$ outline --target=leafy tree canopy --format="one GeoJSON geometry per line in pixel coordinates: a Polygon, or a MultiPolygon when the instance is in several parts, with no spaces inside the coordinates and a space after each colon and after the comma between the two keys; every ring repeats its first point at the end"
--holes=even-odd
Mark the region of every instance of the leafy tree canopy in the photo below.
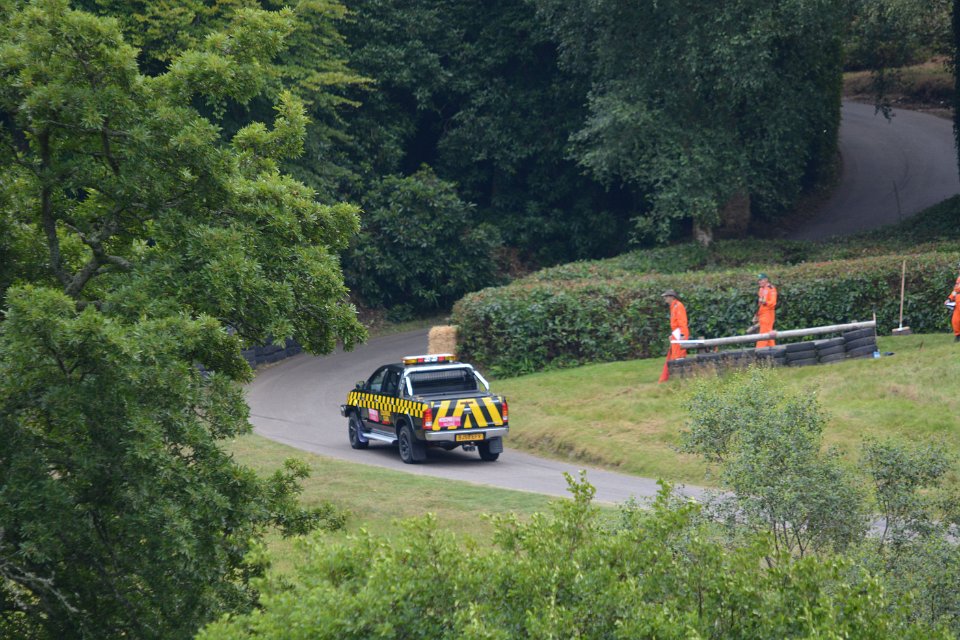
{"type": "Polygon", "coordinates": [[[277,92],[267,70],[296,29],[295,11],[238,7],[218,29],[170,56],[163,71],[144,74],[117,21],[70,8],[66,0],[0,1],[0,162],[0,283],[6,307],[0,327],[0,632],[27,637],[184,638],[221,612],[247,609],[255,595],[248,582],[264,568],[253,552],[266,526],[300,534],[329,519],[330,512],[302,510],[295,501],[303,468],[295,463],[265,482],[233,462],[218,442],[250,429],[240,387],[251,373],[239,355],[240,341],[292,336],[313,351],[328,351],[339,341],[351,346],[364,334],[347,299],[337,255],[358,228],[356,206],[319,203],[315,191],[282,172],[283,161],[302,152],[307,120],[302,101],[290,92],[277,92]],[[218,118],[252,99],[271,103],[271,120],[226,128],[218,118]]]}
{"type": "Polygon", "coordinates": [[[741,0],[721,5],[684,0],[630,2],[619,0],[586,1],[536,0],[535,4],[560,43],[563,64],[592,78],[588,117],[573,137],[576,156],[582,165],[604,182],[635,184],[652,195],[652,215],[637,218],[638,232],[663,239],[670,230],[670,219],[692,218],[708,228],[720,223],[719,210],[734,194],[749,193],[759,208],[774,211],[792,202],[812,171],[833,157],[839,119],[840,45],[846,17],[843,2],[795,0],[741,0]]]}

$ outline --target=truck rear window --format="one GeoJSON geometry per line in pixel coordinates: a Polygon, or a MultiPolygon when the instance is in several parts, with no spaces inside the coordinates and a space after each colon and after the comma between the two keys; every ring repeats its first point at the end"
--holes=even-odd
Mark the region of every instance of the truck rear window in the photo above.
{"type": "Polygon", "coordinates": [[[410,373],[409,377],[414,395],[424,395],[445,393],[474,392],[478,390],[477,381],[471,369],[449,369],[446,370],[410,373]]]}

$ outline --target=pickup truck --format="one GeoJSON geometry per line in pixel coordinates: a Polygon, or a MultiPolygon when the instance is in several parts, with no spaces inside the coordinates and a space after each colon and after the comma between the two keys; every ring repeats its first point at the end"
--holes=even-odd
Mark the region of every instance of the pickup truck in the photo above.
{"type": "Polygon", "coordinates": [[[425,461],[427,447],[438,447],[448,450],[460,447],[467,451],[477,450],[483,461],[496,461],[503,449],[503,439],[509,431],[507,399],[490,392],[489,383],[469,364],[458,362],[453,354],[407,356],[402,363],[382,365],[365,381],[359,381],[340,407],[341,415],[348,419],[348,438],[353,449],[365,449],[373,441],[396,444],[402,461],[409,464],[425,461]]]}

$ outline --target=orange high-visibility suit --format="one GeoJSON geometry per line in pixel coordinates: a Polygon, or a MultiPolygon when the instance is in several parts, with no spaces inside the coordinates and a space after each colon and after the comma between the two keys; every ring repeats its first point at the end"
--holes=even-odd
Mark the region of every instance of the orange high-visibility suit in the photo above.
{"type": "MultiPolygon", "coordinates": [[[[760,287],[758,293],[758,305],[757,318],[759,325],[758,333],[767,333],[773,330],[775,319],[775,310],[777,303],[777,290],[773,285],[769,283],[760,287]]],[[[763,340],[756,343],[756,348],[771,347],[775,345],[775,340],[763,340]]]]}
{"type": "MultiPolygon", "coordinates": [[[[688,318],[685,308],[681,301],[675,298],[670,302],[670,324],[671,330],[669,350],[666,359],[668,361],[686,357],[688,352],[675,342],[689,338],[688,318]]],[[[663,382],[667,380],[669,376],[667,364],[665,363],[659,382],[663,382]]]]}
{"type": "Polygon", "coordinates": [[[952,315],[951,320],[953,330],[956,338],[960,339],[960,277],[958,277],[952,292],[950,294],[947,300],[957,303],[952,315]]]}

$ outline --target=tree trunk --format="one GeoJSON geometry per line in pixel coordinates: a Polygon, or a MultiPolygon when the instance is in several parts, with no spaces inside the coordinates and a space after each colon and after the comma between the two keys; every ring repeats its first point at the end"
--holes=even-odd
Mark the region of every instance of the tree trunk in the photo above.
{"type": "Polygon", "coordinates": [[[695,221],[693,224],[693,234],[695,241],[705,247],[707,247],[711,245],[713,241],[713,229],[708,226],[701,226],[701,224],[695,221]]]}
{"type": "Polygon", "coordinates": [[[745,234],[748,229],[751,219],[751,200],[749,192],[743,190],[735,193],[723,206],[720,212],[721,230],[725,236],[739,237],[745,234]]]}

